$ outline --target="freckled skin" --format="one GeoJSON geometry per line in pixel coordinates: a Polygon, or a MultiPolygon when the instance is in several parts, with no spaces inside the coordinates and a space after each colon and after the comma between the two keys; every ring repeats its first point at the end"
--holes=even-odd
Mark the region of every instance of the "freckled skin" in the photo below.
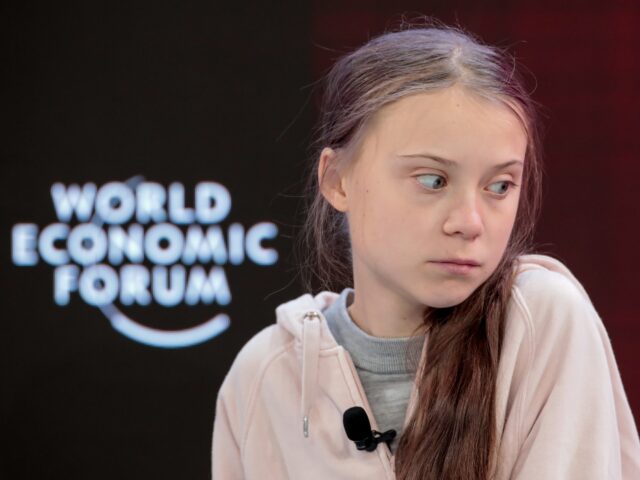
{"type": "MultiPolygon", "coordinates": [[[[512,230],[519,201],[520,188],[503,183],[509,181],[521,186],[522,167],[511,167],[491,172],[490,166],[513,159],[524,161],[527,142],[526,133],[515,113],[503,104],[487,102],[455,86],[434,92],[411,95],[381,109],[365,134],[359,154],[352,166],[344,171],[329,168],[322,190],[323,196],[338,210],[347,214],[352,245],[355,298],[348,310],[354,321],[367,333],[380,337],[407,337],[421,324],[425,306],[441,308],[456,305],[463,301],[491,275],[502,257],[512,230]],[[452,275],[429,261],[450,257],[472,258],[482,264],[467,276],[452,275]],[[397,158],[425,152],[456,161],[459,167],[446,166],[424,158],[397,158]]],[[[331,167],[338,152],[326,147],[321,153],[319,175],[321,180],[325,165],[331,167]]]]}

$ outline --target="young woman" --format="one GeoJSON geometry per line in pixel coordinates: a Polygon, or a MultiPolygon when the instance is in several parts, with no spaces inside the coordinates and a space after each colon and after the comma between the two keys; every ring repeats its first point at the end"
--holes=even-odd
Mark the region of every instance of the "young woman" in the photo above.
{"type": "Polygon", "coordinates": [[[308,218],[302,237],[307,292],[313,280],[320,279],[322,291],[303,295],[276,308],[276,322],[255,335],[238,354],[219,391],[213,435],[212,464],[213,479],[469,479],[568,480],[640,479],[640,441],[606,330],[585,289],[562,262],[547,255],[528,253],[541,198],[541,150],[536,108],[515,68],[513,57],[460,29],[434,23],[383,34],[338,61],[326,78],[317,150],[310,176],[308,218]],[[344,413],[353,406],[361,406],[371,422],[369,441],[376,448],[362,449],[348,437],[344,413]],[[393,429],[397,436],[378,435],[393,429]]]}

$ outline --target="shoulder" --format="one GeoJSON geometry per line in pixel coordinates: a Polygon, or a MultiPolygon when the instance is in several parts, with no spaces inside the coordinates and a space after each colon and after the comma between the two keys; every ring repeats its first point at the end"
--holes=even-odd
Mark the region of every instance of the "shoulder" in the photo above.
{"type": "Polygon", "coordinates": [[[244,439],[255,400],[260,383],[266,369],[272,361],[288,349],[292,342],[292,337],[282,330],[276,322],[264,328],[251,337],[238,352],[218,391],[216,402],[216,412],[223,411],[228,421],[238,433],[238,439],[244,439]]]}
{"type": "Polygon", "coordinates": [[[243,346],[238,352],[220,388],[220,395],[232,395],[240,397],[249,398],[257,382],[270,362],[289,348],[294,338],[284,331],[277,323],[273,323],[254,334],[243,346]]]}
{"type": "Polygon", "coordinates": [[[573,274],[560,260],[544,255],[527,255],[521,263],[512,290],[513,299],[522,316],[535,343],[550,340],[550,337],[563,337],[567,334],[589,338],[594,341],[600,337],[603,328],[601,320],[586,290],[573,274]]]}
{"type": "Polygon", "coordinates": [[[519,256],[518,269],[514,284],[514,290],[529,309],[533,308],[538,310],[542,309],[570,307],[576,304],[585,304],[592,305],[591,300],[583,285],[563,262],[547,255],[537,254],[519,256]]]}
{"type": "Polygon", "coordinates": [[[530,311],[532,309],[544,309],[554,307],[558,307],[569,303],[585,301],[589,301],[588,296],[585,297],[582,293],[571,280],[561,273],[542,268],[537,269],[529,269],[518,273],[515,279],[514,286],[514,290],[526,309],[530,311]]]}

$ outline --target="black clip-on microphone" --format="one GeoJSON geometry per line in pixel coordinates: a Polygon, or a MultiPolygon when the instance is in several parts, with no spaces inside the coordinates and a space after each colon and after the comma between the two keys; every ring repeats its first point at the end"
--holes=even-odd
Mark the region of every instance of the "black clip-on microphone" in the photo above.
{"type": "Polygon", "coordinates": [[[343,424],[347,435],[349,439],[355,442],[358,450],[374,451],[379,443],[383,441],[388,445],[396,435],[396,431],[392,429],[382,433],[371,429],[371,425],[365,410],[362,407],[356,406],[348,409],[343,413],[343,424]]]}

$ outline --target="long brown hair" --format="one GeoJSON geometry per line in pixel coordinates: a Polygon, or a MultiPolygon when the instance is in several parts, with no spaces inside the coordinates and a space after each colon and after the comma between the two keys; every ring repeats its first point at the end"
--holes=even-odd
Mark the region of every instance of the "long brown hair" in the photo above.
{"type": "Polygon", "coordinates": [[[417,407],[400,438],[395,458],[396,477],[402,480],[443,479],[486,480],[494,470],[496,450],[495,386],[504,328],[504,320],[519,256],[531,252],[534,228],[540,209],[542,190],[541,138],[538,105],[531,97],[516,66],[516,59],[504,49],[486,44],[459,26],[453,27],[431,18],[423,18],[421,22],[406,23],[373,39],[358,49],[338,59],[325,77],[319,124],[306,186],[305,222],[298,237],[295,250],[305,288],[336,291],[353,284],[351,249],[346,215],[332,207],[320,193],[317,174],[320,150],[325,146],[347,153],[338,157],[340,162],[351,162],[369,121],[380,108],[408,95],[460,85],[472,93],[508,106],[522,122],[528,137],[520,200],[512,233],[502,258],[493,274],[462,303],[448,308],[425,308],[423,329],[429,332],[426,362],[416,378],[418,392],[417,407]]]}

